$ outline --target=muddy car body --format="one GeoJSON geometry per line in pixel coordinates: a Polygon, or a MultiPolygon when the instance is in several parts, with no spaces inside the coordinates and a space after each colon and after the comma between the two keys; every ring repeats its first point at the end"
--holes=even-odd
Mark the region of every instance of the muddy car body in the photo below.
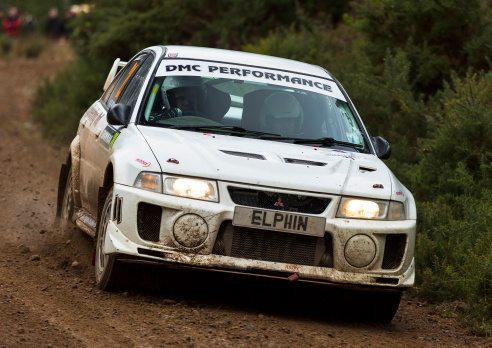
{"type": "Polygon", "coordinates": [[[398,307],[401,292],[414,284],[414,249],[416,225],[416,211],[413,197],[381,160],[389,157],[390,147],[383,138],[369,135],[349,97],[335,77],[320,67],[290,60],[241,52],[181,46],[157,46],[141,51],[127,63],[116,60],[104,88],[104,93],[82,117],[67,159],[61,170],[58,200],[58,215],[64,225],[72,222],[96,239],[96,281],[102,289],[110,289],[129,279],[124,272],[126,261],[145,261],[316,282],[338,287],[358,288],[379,295],[377,309],[382,320],[390,321],[398,307]]]}

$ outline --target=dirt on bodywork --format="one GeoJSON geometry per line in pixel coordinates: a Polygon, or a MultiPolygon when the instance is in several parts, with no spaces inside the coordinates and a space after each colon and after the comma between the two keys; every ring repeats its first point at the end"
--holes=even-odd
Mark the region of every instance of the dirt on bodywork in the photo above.
{"type": "Polygon", "coordinates": [[[30,105],[36,86],[46,76],[52,75],[71,58],[66,45],[54,45],[37,60],[15,59],[0,60],[0,343],[0,347],[212,347],[298,347],[302,346],[323,347],[413,347],[492,347],[490,339],[471,336],[457,321],[454,315],[441,316],[430,306],[404,295],[399,311],[390,324],[368,323],[347,312],[346,304],[355,299],[343,292],[303,283],[274,279],[152,267],[140,273],[139,288],[131,291],[110,293],[99,291],[95,285],[92,263],[93,241],[76,228],[63,232],[53,224],[55,218],[58,173],[67,151],[66,147],[52,144],[40,136],[39,128],[31,119],[30,105]]]}

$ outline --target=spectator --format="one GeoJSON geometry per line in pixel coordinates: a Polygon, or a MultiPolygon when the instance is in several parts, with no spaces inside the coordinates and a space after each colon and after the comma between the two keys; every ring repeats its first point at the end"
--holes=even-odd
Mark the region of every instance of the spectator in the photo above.
{"type": "Polygon", "coordinates": [[[65,18],[62,25],[63,35],[67,38],[71,35],[72,31],[71,23],[72,21],[75,17],[75,13],[73,12],[69,9],[70,10],[67,10],[65,14],[65,18]]]}
{"type": "Polygon", "coordinates": [[[36,27],[36,24],[34,19],[32,15],[28,13],[27,13],[23,16],[23,20],[22,20],[25,33],[29,34],[35,31],[36,27]]]}
{"type": "Polygon", "coordinates": [[[50,37],[56,39],[60,38],[63,34],[63,24],[60,20],[58,14],[58,9],[56,8],[51,8],[49,11],[49,17],[46,28],[46,34],[50,37]]]}
{"type": "Polygon", "coordinates": [[[21,23],[17,8],[13,7],[9,9],[9,10],[7,18],[4,19],[2,23],[3,24],[3,28],[7,35],[8,36],[14,38],[19,36],[19,30],[21,23]]]}

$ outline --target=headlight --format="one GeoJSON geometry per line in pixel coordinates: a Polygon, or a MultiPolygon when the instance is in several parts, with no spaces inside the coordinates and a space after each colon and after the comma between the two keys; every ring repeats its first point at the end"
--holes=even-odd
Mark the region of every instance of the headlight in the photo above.
{"type": "Polygon", "coordinates": [[[218,201],[217,186],[216,182],[208,180],[200,179],[176,177],[164,177],[164,193],[173,195],[217,202],[218,201]]]}
{"type": "Polygon", "coordinates": [[[402,202],[388,201],[381,201],[352,198],[342,198],[336,217],[349,218],[383,220],[405,220],[404,206],[402,202]]]}
{"type": "Polygon", "coordinates": [[[150,172],[140,172],[136,179],[133,186],[139,188],[155,192],[169,194],[179,196],[218,202],[217,185],[215,181],[200,179],[168,176],[150,172]]]}
{"type": "Polygon", "coordinates": [[[148,172],[141,172],[137,177],[134,183],[134,187],[135,187],[155,192],[157,192],[161,193],[162,191],[162,179],[161,174],[154,173],[148,172]]]}

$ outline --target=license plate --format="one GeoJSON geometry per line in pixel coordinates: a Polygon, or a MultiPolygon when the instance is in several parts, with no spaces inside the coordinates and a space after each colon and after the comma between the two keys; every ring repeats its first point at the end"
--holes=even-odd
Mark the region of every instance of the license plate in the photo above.
{"type": "Polygon", "coordinates": [[[236,206],[233,219],[233,225],[238,226],[261,229],[271,230],[301,234],[323,237],[325,232],[325,227],[326,219],[322,217],[307,216],[305,215],[287,212],[271,210],[257,209],[236,206]]]}

